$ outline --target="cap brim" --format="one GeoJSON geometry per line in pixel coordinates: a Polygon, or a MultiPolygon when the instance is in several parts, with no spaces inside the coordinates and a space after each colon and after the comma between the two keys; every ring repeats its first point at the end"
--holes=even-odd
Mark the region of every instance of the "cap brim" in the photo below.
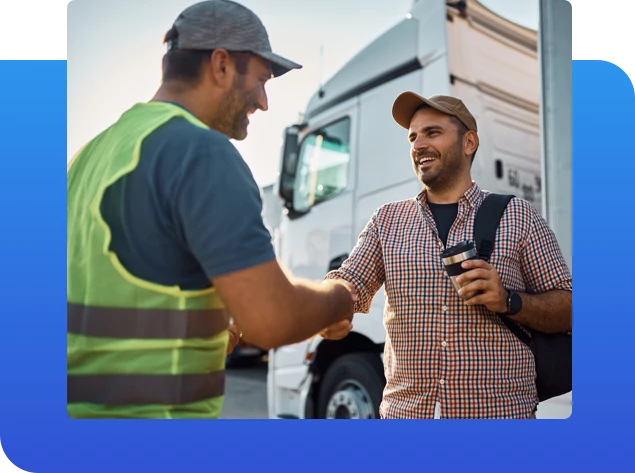
{"type": "Polygon", "coordinates": [[[453,112],[412,92],[404,92],[395,99],[392,109],[392,114],[395,121],[401,126],[406,129],[410,129],[410,123],[416,109],[420,106],[425,104],[437,110],[450,115],[454,115],[453,112]]]}
{"type": "Polygon", "coordinates": [[[274,77],[278,77],[293,69],[300,69],[303,67],[301,65],[289,60],[282,57],[274,53],[270,52],[258,52],[254,51],[254,55],[255,54],[269,61],[272,69],[272,73],[274,77]]]}

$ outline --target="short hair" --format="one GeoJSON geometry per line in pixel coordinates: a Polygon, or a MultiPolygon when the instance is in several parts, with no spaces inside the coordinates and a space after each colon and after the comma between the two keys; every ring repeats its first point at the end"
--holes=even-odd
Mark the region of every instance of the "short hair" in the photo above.
{"type": "MultiPolygon", "coordinates": [[[[451,116],[451,120],[455,125],[456,126],[458,131],[459,137],[462,140],[465,135],[469,130],[465,124],[456,117],[455,116],[451,116]]],[[[471,164],[472,162],[473,164],[477,149],[472,153],[471,158],[471,164]]],[[[478,145],[477,148],[478,150],[478,145]]]]}
{"type": "MultiPolygon", "coordinates": [[[[195,84],[200,80],[202,67],[209,60],[214,50],[197,50],[181,49],[175,48],[171,49],[170,46],[178,43],[178,32],[174,27],[165,34],[164,43],[168,44],[169,49],[163,58],[162,71],[163,69],[163,81],[178,80],[191,84],[195,84]]],[[[229,55],[235,63],[237,72],[242,75],[247,73],[251,52],[229,51],[229,55]]]]}
{"type": "MultiPolygon", "coordinates": [[[[450,115],[450,119],[452,123],[456,126],[458,132],[459,138],[462,140],[465,135],[469,130],[465,124],[460,120],[456,116],[450,115]]],[[[433,108],[426,104],[422,104],[417,107],[413,113],[413,115],[420,110],[426,108],[433,108]]],[[[471,161],[473,164],[476,153],[476,149],[471,157],[471,161]]]]}

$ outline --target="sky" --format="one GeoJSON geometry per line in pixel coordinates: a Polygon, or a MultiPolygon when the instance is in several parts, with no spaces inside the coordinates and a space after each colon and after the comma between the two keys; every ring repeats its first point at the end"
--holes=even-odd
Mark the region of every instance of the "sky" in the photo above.
{"type": "MultiPolygon", "coordinates": [[[[326,81],[342,66],[369,43],[406,17],[413,0],[236,0],[258,14],[267,30],[273,51],[303,65],[302,69],[292,71],[267,83],[269,110],[256,112],[250,119],[247,138],[239,142],[232,140],[261,186],[272,183],[276,179],[284,128],[296,121],[320,83],[326,81]]],[[[181,11],[197,1],[193,0],[73,0],[68,7],[68,145],[67,160],[71,159],[80,147],[117,120],[122,113],[136,103],[150,100],[161,83],[161,59],[165,51],[163,37],[181,11]]],[[[538,0],[481,0],[483,4],[495,12],[527,27],[536,28],[538,23],[538,0]]]]}

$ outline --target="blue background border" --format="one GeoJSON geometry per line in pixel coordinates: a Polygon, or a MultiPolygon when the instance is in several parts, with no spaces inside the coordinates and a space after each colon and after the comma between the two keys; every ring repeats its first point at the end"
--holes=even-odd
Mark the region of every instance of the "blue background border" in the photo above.
{"type": "Polygon", "coordinates": [[[631,186],[635,169],[632,141],[635,98],[630,80],[617,66],[601,61],[573,61],[573,170],[574,326],[574,404],[572,417],[565,421],[365,421],[71,421],[65,409],[65,303],[66,61],[0,61],[0,204],[2,220],[0,244],[3,254],[0,343],[0,441],[7,456],[18,466],[28,471],[174,471],[239,469],[243,471],[394,471],[402,468],[455,470],[576,471],[617,469],[634,471],[632,426],[635,420],[635,345],[632,340],[635,325],[628,258],[618,264],[610,259],[624,257],[619,248],[633,241],[631,186]]]}

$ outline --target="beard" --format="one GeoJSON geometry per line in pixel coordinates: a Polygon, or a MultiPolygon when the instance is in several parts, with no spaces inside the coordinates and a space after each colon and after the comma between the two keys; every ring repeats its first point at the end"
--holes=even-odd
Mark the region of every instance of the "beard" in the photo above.
{"type": "Polygon", "coordinates": [[[464,158],[462,150],[462,141],[457,141],[454,146],[443,153],[428,151],[417,153],[414,158],[413,165],[416,174],[420,182],[427,188],[437,192],[443,191],[451,188],[457,179],[461,174],[461,168],[464,164],[464,158]],[[418,161],[423,157],[432,157],[436,159],[429,168],[420,169],[418,161]]]}
{"type": "Polygon", "coordinates": [[[247,136],[248,119],[247,115],[250,111],[258,109],[258,103],[257,98],[253,92],[246,90],[245,83],[245,76],[238,74],[235,77],[230,90],[222,98],[220,104],[220,109],[223,113],[217,119],[214,124],[214,128],[228,137],[239,141],[244,140],[247,136]]]}

